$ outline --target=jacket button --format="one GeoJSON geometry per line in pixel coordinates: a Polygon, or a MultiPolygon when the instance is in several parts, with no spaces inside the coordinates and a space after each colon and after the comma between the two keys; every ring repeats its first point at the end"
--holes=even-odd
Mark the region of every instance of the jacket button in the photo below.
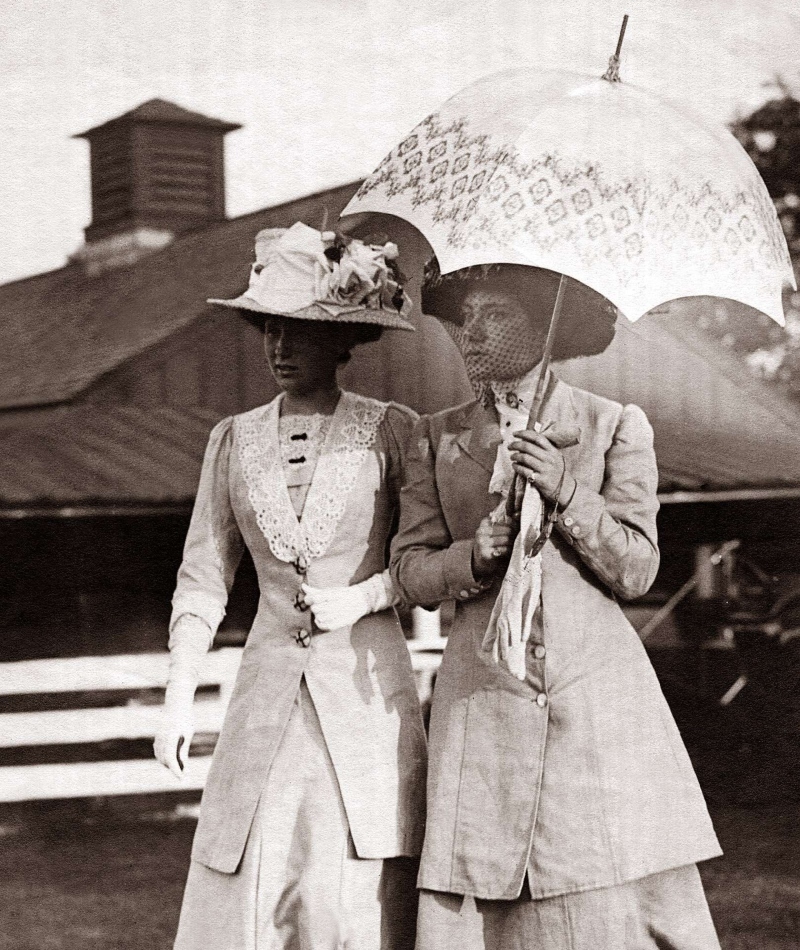
{"type": "Polygon", "coordinates": [[[297,643],[304,648],[309,648],[311,641],[311,632],[305,629],[300,629],[294,634],[294,638],[297,643]]]}
{"type": "Polygon", "coordinates": [[[469,596],[469,592],[465,589],[459,592],[459,596],[463,599],[468,597],[469,596]]]}
{"type": "Polygon", "coordinates": [[[480,589],[476,587],[470,588],[470,594],[476,595],[480,593],[480,589]]]}
{"type": "Polygon", "coordinates": [[[536,659],[543,659],[546,654],[546,649],[542,644],[537,644],[534,649],[534,655],[536,659]]]}
{"type": "Polygon", "coordinates": [[[574,520],[570,516],[566,516],[563,520],[564,524],[569,527],[573,524],[574,520]]]}
{"type": "Polygon", "coordinates": [[[547,696],[544,692],[537,694],[536,701],[537,705],[541,708],[546,706],[547,702],[547,696]]]}
{"type": "Polygon", "coordinates": [[[575,525],[571,530],[572,535],[577,537],[581,535],[581,530],[579,526],[575,525]]]}

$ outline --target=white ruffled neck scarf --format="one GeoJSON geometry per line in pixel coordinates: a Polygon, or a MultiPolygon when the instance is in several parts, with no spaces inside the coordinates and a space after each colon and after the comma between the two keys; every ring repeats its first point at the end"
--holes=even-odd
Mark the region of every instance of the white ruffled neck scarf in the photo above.
{"type": "MultiPolygon", "coordinates": [[[[520,515],[520,530],[515,540],[509,564],[484,637],[483,649],[492,653],[495,662],[503,666],[518,679],[524,680],[527,672],[526,655],[535,613],[540,603],[542,584],[542,553],[528,554],[544,527],[544,505],[540,494],[533,485],[526,485],[520,515]]],[[[491,516],[497,524],[506,520],[506,500],[514,475],[508,446],[514,439],[513,433],[526,428],[542,364],[538,364],[516,381],[492,382],[487,386],[498,414],[502,440],[498,449],[489,489],[502,495],[503,499],[491,516]]]]}
{"type": "Polygon", "coordinates": [[[528,427],[528,419],[538,381],[541,363],[517,380],[493,381],[488,384],[488,389],[498,416],[502,441],[498,449],[489,489],[493,493],[498,493],[506,497],[514,474],[508,447],[509,443],[514,441],[514,433],[528,427]]]}

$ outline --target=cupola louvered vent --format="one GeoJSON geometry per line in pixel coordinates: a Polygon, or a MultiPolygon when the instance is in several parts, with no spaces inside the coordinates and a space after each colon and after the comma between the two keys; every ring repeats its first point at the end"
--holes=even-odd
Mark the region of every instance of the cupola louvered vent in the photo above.
{"type": "Polygon", "coordinates": [[[132,213],[132,187],[130,163],[130,130],[123,128],[109,129],[109,134],[98,141],[91,151],[92,201],[94,210],[93,223],[102,225],[126,218],[132,213]]]}
{"type": "Polygon", "coordinates": [[[81,134],[91,145],[91,166],[92,220],[85,233],[90,258],[92,245],[116,238],[115,247],[120,246],[120,239],[135,235],[175,235],[222,220],[225,216],[224,201],[223,135],[241,126],[189,111],[166,101],[154,99],[121,116],[81,134]]]}
{"type": "Polygon", "coordinates": [[[219,191],[215,177],[214,148],[209,148],[208,133],[191,130],[163,129],[157,139],[149,138],[141,143],[142,185],[142,210],[153,213],[170,213],[189,218],[195,216],[205,219],[215,219],[220,215],[217,206],[219,191]]]}

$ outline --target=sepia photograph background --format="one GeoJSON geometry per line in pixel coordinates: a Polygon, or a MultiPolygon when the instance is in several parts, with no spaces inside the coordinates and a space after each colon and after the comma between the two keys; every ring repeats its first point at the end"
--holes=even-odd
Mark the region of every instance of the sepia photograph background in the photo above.
{"type": "MultiPolygon", "coordinates": [[[[706,124],[732,130],[765,178],[797,269],[800,256],[800,10],[793,0],[638,0],[606,2],[495,0],[307,0],[124,2],[0,0],[0,435],[0,950],[166,950],[173,942],[202,786],[258,594],[252,564],[243,564],[201,684],[191,770],[181,784],[152,759],[152,741],[164,692],[170,601],[209,431],[220,418],[264,404],[275,395],[257,329],[205,304],[244,290],[256,232],[301,220],[315,228],[332,227],[359,185],[413,126],[468,83],[503,68],[564,69],[600,77],[613,53],[623,13],[630,16],[622,61],[622,80],[685,104],[706,124]]],[[[724,950],[794,950],[800,940],[800,293],[785,292],[785,329],[741,304],[719,298],[687,298],[657,308],[634,324],[619,319],[615,341],[603,355],[555,367],[568,383],[644,409],[654,428],[659,471],[661,570],[650,593],[624,610],[642,636],[707,798],[725,854],[700,868],[724,950]]],[[[464,367],[446,332],[419,308],[419,282],[431,249],[418,231],[398,218],[383,218],[379,228],[400,247],[417,332],[359,349],[343,374],[345,388],[431,413],[472,398],[464,367]]],[[[401,613],[424,709],[428,706],[452,610],[413,610],[401,613]]],[[[374,222],[355,218],[344,226],[363,234],[374,222]]]]}

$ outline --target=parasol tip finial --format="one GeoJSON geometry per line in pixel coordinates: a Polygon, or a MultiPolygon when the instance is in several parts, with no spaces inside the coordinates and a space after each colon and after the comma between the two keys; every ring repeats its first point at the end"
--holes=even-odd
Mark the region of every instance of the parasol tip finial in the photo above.
{"type": "Polygon", "coordinates": [[[610,57],[608,67],[602,78],[610,82],[621,82],[619,67],[621,52],[629,16],[625,14],[623,19],[616,49],[615,53],[610,57]]]}

